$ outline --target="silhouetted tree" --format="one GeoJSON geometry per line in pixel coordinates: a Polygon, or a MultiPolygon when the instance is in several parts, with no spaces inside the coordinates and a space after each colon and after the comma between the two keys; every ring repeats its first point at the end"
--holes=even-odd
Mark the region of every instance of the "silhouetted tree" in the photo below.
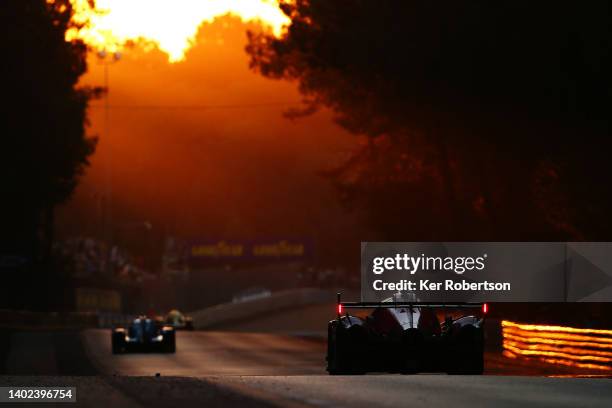
{"type": "Polygon", "coordinates": [[[612,220],[607,212],[612,202],[609,171],[611,91],[612,47],[612,6],[606,1],[522,1],[332,0],[298,0],[282,3],[282,10],[292,19],[287,33],[278,39],[266,33],[250,33],[247,51],[251,57],[251,66],[266,77],[297,81],[305,100],[304,111],[289,112],[295,116],[311,113],[322,105],[332,109],[339,124],[354,133],[366,135],[373,141],[359,150],[351,160],[328,174],[348,202],[366,207],[383,238],[418,239],[606,239],[612,220]]]}
{"type": "Polygon", "coordinates": [[[0,39],[2,59],[0,80],[3,104],[0,116],[0,176],[2,192],[0,207],[0,245],[1,271],[5,272],[3,285],[8,285],[7,276],[10,270],[24,263],[35,265],[46,261],[52,240],[54,207],[69,198],[95,147],[95,140],[85,136],[87,102],[98,90],[77,88],[78,79],[86,70],[86,46],[79,41],[65,42],[65,32],[71,25],[72,8],[69,0],[5,0],[0,7],[0,39]]]}

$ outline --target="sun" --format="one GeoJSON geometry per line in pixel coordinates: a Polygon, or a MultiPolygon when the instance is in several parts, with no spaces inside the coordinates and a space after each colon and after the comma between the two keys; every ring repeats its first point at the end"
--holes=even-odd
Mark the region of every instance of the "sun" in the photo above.
{"type": "Polygon", "coordinates": [[[186,52],[193,44],[200,25],[207,22],[211,22],[217,18],[228,14],[238,17],[245,22],[256,21],[269,28],[277,36],[281,34],[284,27],[289,23],[289,19],[279,8],[278,1],[271,0],[96,0],[94,9],[88,0],[71,0],[75,12],[73,20],[83,27],[70,29],[66,34],[66,40],[80,39],[94,49],[110,52],[120,51],[125,44],[131,41],[143,41],[156,47],[167,54],[170,62],[183,61],[186,52]]]}

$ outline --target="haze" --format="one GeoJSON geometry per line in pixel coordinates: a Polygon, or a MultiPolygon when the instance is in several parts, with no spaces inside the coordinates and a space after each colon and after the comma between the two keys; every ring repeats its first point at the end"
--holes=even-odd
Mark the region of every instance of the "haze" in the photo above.
{"type": "MultiPolygon", "coordinates": [[[[244,50],[247,28],[258,29],[255,25],[248,26],[235,18],[225,17],[202,26],[196,45],[188,51],[184,62],[170,64],[163,53],[155,50],[145,51],[137,46],[126,50],[119,61],[109,65],[110,113],[108,134],[104,133],[104,100],[94,101],[89,111],[90,133],[100,138],[92,163],[72,200],[58,212],[58,231],[64,236],[79,234],[100,235],[103,230],[103,211],[105,196],[105,164],[112,157],[112,199],[113,229],[117,240],[138,239],[133,227],[148,222],[162,234],[191,238],[307,236],[319,241],[333,261],[341,259],[336,249],[345,237],[353,237],[349,246],[352,254],[360,238],[354,234],[359,228],[357,216],[348,214],[339,206],[337,198],[329,183],[318,173],[341,162],[359,141],[333,123],[329,111],[292,122],[282,116],[283,112],[299,103],[300,96],[294,84],[266,79],[250,71],[244,50]]],[[[104,65],[94,53],[89,55],[89,72],[83,79],[83,85],[104,86],[104,65]]]]}

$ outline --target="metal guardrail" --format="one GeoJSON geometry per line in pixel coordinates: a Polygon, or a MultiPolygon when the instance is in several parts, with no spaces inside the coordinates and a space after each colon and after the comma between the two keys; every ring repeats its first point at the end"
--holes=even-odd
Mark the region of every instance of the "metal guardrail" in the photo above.
{"type": "Polygon", "coordinates": [[[115,313],[103,312],[97,313],[98,322],[97,324],[98,328],[104,328],[125,327],[129,325],[137,316],[136,315],[115,313]]]}
{"type": "Polygon", "coordinates": [[[239,303],[230,303],[218,305],[190,313],[195,328],[200,329],[213,328],[233,321],[237,321],[268,313],[272,313],[290,308],[295,308],[315,304],[319,304],[329,302],[333,302],[335,296],[332,292],[324,290],[312,288],[303,288],[301,289],[286,290],[273,293],[267,297],[239,303]]]}

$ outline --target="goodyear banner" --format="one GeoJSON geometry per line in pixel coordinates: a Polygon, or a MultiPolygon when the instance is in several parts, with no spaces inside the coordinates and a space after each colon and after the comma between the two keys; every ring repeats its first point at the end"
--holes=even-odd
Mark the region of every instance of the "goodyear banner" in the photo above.
{"type": "Polygon", "coordinates": [[[284,262],[309,262],[313,256],[313,245],[311,240],[305,239],[270,239],[272,240],[250,241],[216,240],[191,242],[188,247],[188,255],[190,266],[203,266],[219,264],[254,264],[284,262]]]}
{"type": "Polygon", "coordinates": [[[116,291],[91,288],[76,288],[75,292],[76,302],[76,310],[80,312],[121,312],[121,295],[116,291]]]}
{"type": "Polygon", "coordinates": [[[361,301],[381,301],[387,299],[427,302],[612,302],[612,242],[588,242],[572,243],[550,242],[472,242],[466,243],[364,242],[361,249],[361,301]]]}

